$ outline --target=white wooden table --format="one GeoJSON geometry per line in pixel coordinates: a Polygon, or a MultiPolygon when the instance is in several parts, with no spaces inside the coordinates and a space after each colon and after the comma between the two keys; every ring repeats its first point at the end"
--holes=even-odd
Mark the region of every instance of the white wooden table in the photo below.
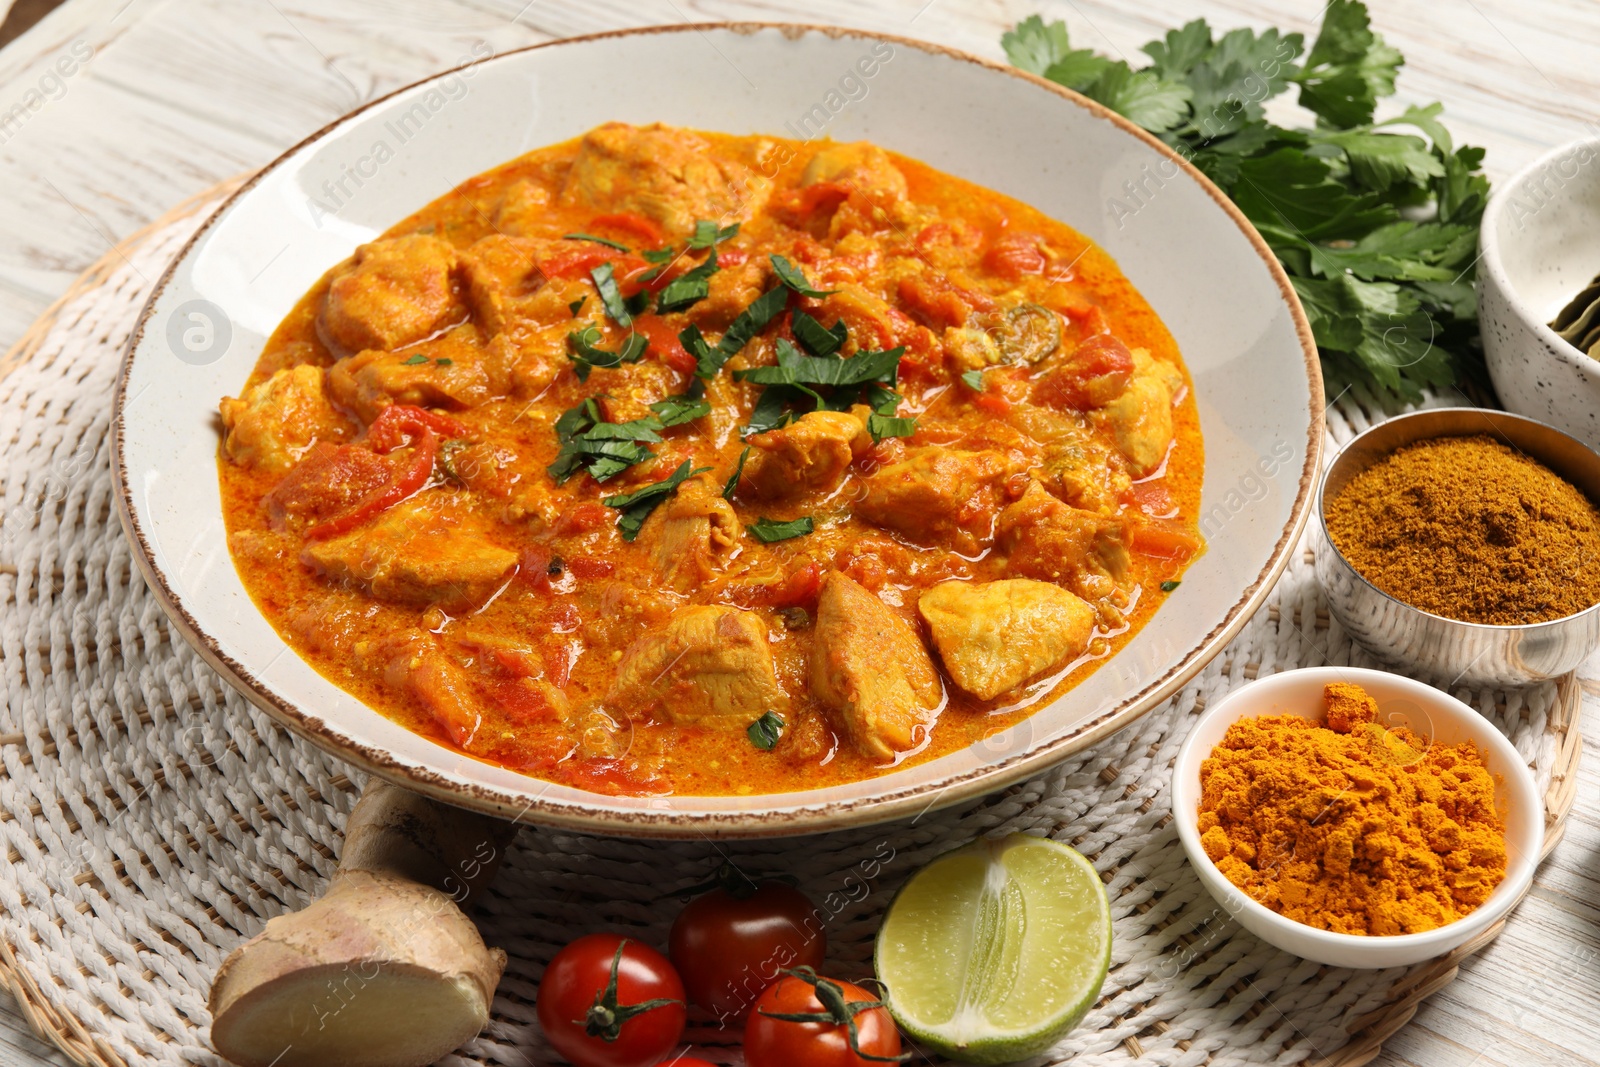
{"type": "MultiPolygon", "coordinates": [[[[759,0],[72,0],[0,53],[0,352],[5,349],[70,281],[117,240],[188,195],[270,160],[299,139],[366,100],[457,62],[480,40],[500,50],[558,37],[633,25],[744,18],[833,23],[920,37],[1001,59],[1000,31],[1035,10],[1067,20],[1076,43],[1141,60],[1136,48],[1160,32],[1203,14],[1217,27],[1274,25],[1311,32],[1322,5],[1314,0],[817,0],[795,10],[759,0]]],[[[1504,934],[1390,1042],[1380,1063],[1444,1066],[1600,1063],[1600,722],[1600,681],[1590,682],[1585,762],[1568,832],[1504,934]]],[[[1595,0],[1371,0],[1378,29],[1410,60],[1400,80],[1399,104],[1443,101],[1457,140],[1487,146],[1490,177],[1503,179],[1550,146],[1594,130],[1600,116],[1600,8],[1595,0]]],[[[62,1060],[31,1037],[9,1003],[0,1005],[0,1067],[62,1060]]]]}

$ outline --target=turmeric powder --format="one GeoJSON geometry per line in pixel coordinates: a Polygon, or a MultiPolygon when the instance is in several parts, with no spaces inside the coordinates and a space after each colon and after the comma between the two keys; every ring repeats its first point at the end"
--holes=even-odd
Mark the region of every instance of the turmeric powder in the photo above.
{"type": "Polygon", "coordinates": [[[1475,744],[1438,745],[1402,726],[1389,730],[1377,723],[1377,702],[1356,684],[1333,683],[1324,687],[1325,725],[1290,715],[1245,719],[1233,724],[1202,765],[1199,829],[1205,851],[1229,881],[1275,912],[1313,927],[1348,934],[1391,935],[1422,932],[1458,920],[1483,903],[1506,874],[1505,824],[1494,803],[1496,781],[1475,744]]]}

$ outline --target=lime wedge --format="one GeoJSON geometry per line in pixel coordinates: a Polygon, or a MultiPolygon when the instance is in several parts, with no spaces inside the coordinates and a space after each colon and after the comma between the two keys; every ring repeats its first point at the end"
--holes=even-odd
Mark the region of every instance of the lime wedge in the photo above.
{"type": "Polygon", "coordinates": [[[1006,1063],[1038,1054],[1075,1026],[1095,1003],[1109,967],[1112,934],[1109,904],[1102,880],[1087,859],[1066,844],[1018,834],[999,841],[983,840],[940,857],[912,877],[893,900],[876,941],[875,961],[886,1004],[901,1028],[922,1044],[956,1060],[979,1064],[1006,1063]]]}

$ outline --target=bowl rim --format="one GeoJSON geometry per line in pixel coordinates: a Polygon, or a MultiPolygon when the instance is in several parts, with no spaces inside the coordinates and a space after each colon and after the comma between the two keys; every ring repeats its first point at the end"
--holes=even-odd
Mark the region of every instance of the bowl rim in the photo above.
{"type": "Polygon", "coordinates": [[[155,283],[127,344],[113,394],[112,468],[117,511],[140,571],[170,621],[197,653],[244,697],[293,733],[365,771],[443,802],[518,821],[595,833],[632,837],[763,837],[808,834],[910,817],[992,793],[1041,772],[1143,717],[1200,672],[1259,610],[1286,567],[1311,512],[1324,444],[1322,415],[1326,400],[1319,355],[1305,311],[1282,265],[1242,211],[1193,164],[1157,138],[1101,104],[1029,72],[953,48],[902,36],[819,24],[777,21],[728,21],[644,26],[563,38],[500,52],[479,62],[486,64],[549,48],[642,35],[728,33],[749,36],[772,30],[794,40],[810,35],[880,41],[963,62],[1047,90],[1101,120],[1109,122],[1171,162],[1215,202],[1262,261],[1283,300],[1300,345],[1309,394],[1306,451],[1289,516],[1267,561],[1224,615],[1178,663],[1111,710],[1064,735],[993,764],[971,768],[935,782],[885,789],[872,797],[808,803],[805,791],[762,795],[770,806],[734,811],[690,812],[640,807],[624,810],[551,800],[533,786],[520,794],[454,778],[437,767],[408,761],[383,748],[364,744],[292,701],[280,698],[244,665],[226,654],[187,608],[159,566],[133,503],[125,440],[129,377],[155,307],[178,269],[223,216],[275,169],[351,120],[393,98],[474,66],[471,62],[433,74],[390,91],[338,117],[284,151],[234,190],[188,239],[155,283]]]}
{"type": "MultiPolygon", "coordinates": [[[[1325,496],[1328,480],[1334,470],[1356,444],[1381,429],[1411,419],[1440,413],[1483,412],[1493,416],[1531,424],[1561,435],[1595,458],[1596,465],[1600,468],[1600,453],[1564,431],[1546,422],[1513,412],[1466,406],[1421,409],[1405,412],[1369,426],[1336,451],[1318,481],[1315,504],[1316,519],[1325,544],[1330,548],[1335,559],[1366,587],[1388,601],[1425,618],[1438,620],[1469,631],[1483,631],[1491,633],[1536,633],[1547,627],[1566,626],[1577,620],[1600,612],[1600,601],[1572,614],[1538,622],[1511,624],[1489,624],[1451,618],[1426,611],[1379,588],[1342,553],[1327,529],[1325,496]]],[[[1441,433],[1419,438],[1400,447],[1431,440],[1465,435],[1450,433],[1441,433]]],[[[1600,509],[1600,501],[1590,501],[1600,509]]],[[[1393,455],[1396,450],[1392,449],[1385,455],[1393,455]]]]}
{"type": "Polygon", "coordinates": [[[1500,254],[1500,228],[1510,202],[1532,178],[1553,163],[1577,150],[1589,148],[1600,158],[1600,134],[1566,142],[1540,155],[1494,189],[1486,205],[1479,232],[1480,257],[1484,272],[1504,295],[1507,307],[1526,325],[1530,327],[1548,350],[1560,360],[1586,376],[1600,381],[1600,361],[1584,353],[1558,334],[1548,323],[1535,318],[1506,270],[1500,254]]]}
{"type": "Polygon", "coordinates": [[[1409,676],[1385,670],[1325,664],[1283,671],[1246,683],[1203,711],[1191,728],[1174,763],[1172,811],[1184,848],[1208,892],[1215,896],[1210,883],[1213,878],[1232,890],[1230,901],[1216,900],[1219,905],[1237,916],[1232,901],[1237,900],[1238,909],[1273,929],[1308,938],[1320,948],[1334,951],[1382,946],[1383,951],[1399,955],[1405,950],[1438,947],[1440,954],[1469,940],[1508,914],[1524,897],[1542,859],[1544,811],[1536,780],[1511,743],[1493,722],[1453,695],[1409,676]],[[1484,903],[1463,918],[1428,931],[1394,935],[1349,934],[1319,929],[1273,911],[1231,883],[1204,851],[1197,829],[1184,810],[1191,796],[1198,807],[1201,758],[1196,757],[1202,725],[1230,711],[1230,723],[1273,713],[1266,701],[1253,710],[1247,699],[1261,687],[1314,673],[1344,681],[1380,680],[1385,684],[1396,684],[1471,726],[1474,742],[1490,749],[1496,763],[1505,765],[1490,769],[1505,779],[1508,791],[1524,796],[1541,838],[1533,849],[1508,859],[1506,875],[1484,903]],[[1193,774],[1183,773],[1192,764],[1193,774]]]}

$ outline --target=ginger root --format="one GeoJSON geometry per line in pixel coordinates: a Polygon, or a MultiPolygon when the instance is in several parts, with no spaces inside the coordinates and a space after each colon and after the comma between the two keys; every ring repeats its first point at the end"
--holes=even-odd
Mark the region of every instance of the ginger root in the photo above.
{"type": "Polygon", "coordinates": [[[374,778],[349,816],[342,859],[325,895],[301,911],[276,917],[223,962],[211,987],[212,1043],[219,1053],[241,1067],[420,1067],[434,1062],[481,1032],[507,958],[502,950],[488,948],[460,906],[491,879],[513,831],[513,825],[442,805],[374,778]]]}

